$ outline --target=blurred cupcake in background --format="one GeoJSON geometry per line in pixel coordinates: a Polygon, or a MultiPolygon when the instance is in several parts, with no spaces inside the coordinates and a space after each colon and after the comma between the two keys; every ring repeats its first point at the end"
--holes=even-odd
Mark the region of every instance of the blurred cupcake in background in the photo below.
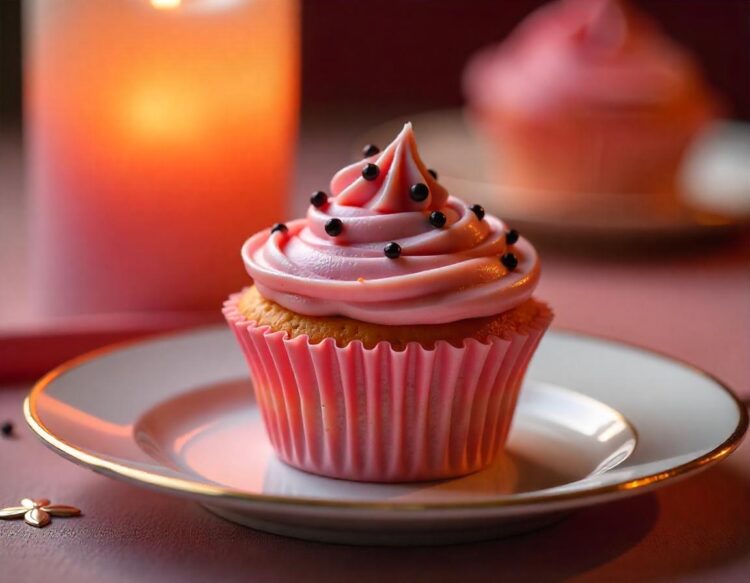
{"type": "Polygon", "coordinates": [[[559,214],[597,214],[619,210],[669,214],[679,207],[676,184],[680,161],[693,136],[716,114],[716,103],[690,56],[662,33],[652,21],[623,2],[612,0],[562,0],[546,5],[527,18],[502,44],[485,49],[469,61],[463,80],[472,123],[487,142],[491,162],[490,175],[502,185],[510,202],[529,210],[559,214]]]}

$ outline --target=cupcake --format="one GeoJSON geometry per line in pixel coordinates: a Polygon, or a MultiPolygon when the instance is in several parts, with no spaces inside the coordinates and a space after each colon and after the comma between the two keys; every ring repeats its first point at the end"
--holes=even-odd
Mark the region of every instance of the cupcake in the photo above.
{"type": "Polygon", "coordinates": [[[531,297],[540,275],[539,259],[531,244],[495,217],[450,195],[420,159],[410,123],[383,152],[370,146],[365,159],[344,168],[333,177],[329,193],[314,193],[306,218],[276,225],[249,238],[242,247],[242,258],[254,285],[228,298],[223,313],[236,336],[248,362],[256,396],[271,443],[282,462],[309,472],[342,479],[382,482],[418,481],[453,477],[481,470],[492,462],[505,443],[525,370],[553,315],[548,306],[531,297]]]}
{"type": "Polygon", "coordinates": [[[649,212],[671,212],[677,204],[677,170],[687,145],[693,136],[713,116],[714,102],[690,56],[662,34],[655,24],[629,6],[615,0],[562,0],[546,5],[527,18],[502,44],[482,51],[469,62],[464,75],[464,87],[472,121],[487,143],[493,165],[489,172],[507,191],[512,203],[537,212],[588,214],[606,211],[639,209],[649,212]]]}

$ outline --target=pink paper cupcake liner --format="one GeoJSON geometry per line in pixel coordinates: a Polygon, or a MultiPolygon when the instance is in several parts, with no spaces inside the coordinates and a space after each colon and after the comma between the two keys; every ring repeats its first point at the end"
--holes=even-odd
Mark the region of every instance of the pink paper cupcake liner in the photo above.
{"type": "Polygon", "coordinates": [[[238,311],[239,294],[233,294],[224,304],[223,312],[248,361],[257,401],[271,442],[279,458],[287,464],[309,472],[342,479],[381,482],[419,481],[453,477],[478,471],[491,463],[506,442],[524,372],[541,338],[553,318],[551,312],[545,310],[524,333],[514,333],[507,339],[492,337],[486,343],[467,338],[460,348],[441,340],[430,350],[415,342],[398,352],[385,341],[368,350],[358,340],[339,348],[332,338],[313,345],[306,335],[290,338],[284,333],[248,320],[238,311]]]}

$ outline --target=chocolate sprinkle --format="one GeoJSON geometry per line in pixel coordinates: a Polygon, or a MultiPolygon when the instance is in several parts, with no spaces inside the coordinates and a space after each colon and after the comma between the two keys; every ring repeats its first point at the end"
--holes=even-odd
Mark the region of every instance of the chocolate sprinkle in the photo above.
{"type": "Polygon", "coordinates": [[[14,428],[14,424],[10,421],[5,421],[0,428],[1,433],[2,432],[3,437],[9,437],[13,434],[14,428]]]}
{"type": "Polygon", "coordinates": [[[331,218],[326,222],[325,227],[325,231],[329,236],[334,237],[340,235],[343,229],[343,223],[340,219],[336,218],[331,218]]]}
{"type": "Polygon", "coordinates": [[[319,208],[323,207],[328,201],[328,196],[325,192],[321,191],[315,191],[310,198],[310,202],[314,207],[319,208]]]}
{"type": "Polygon", "coordinates": [[[501,256],[501,262],[507,269],[511,271],[515,269],[518,264],[518,260],[516,256],[512,253],[507,253],[501,256]]]}
{"type": "Polygon", "coordinates": [[[429,221],[434,227],[441,228],[445,226],[447,219],[444,213],[437,211],[433,211],[429,216],[429,221]]]}
{"type": "Polygon", "coordinates": [[[414,201],[418,202],[422,202],[428,197],[429,193],[429,189],[426,184],[422,183],[416,183],[410,187],[410,196],[414,201]]]}
{"type": "Polygon", "coordinates": [[[372,144],[368,144],[362,149],[363,157],[366,158],[371,157],[380,152],[380,150],[376,145],[372,144]]]}
{"type": "Polygon", "coordinates": [[[288,231],[288,227],[285,224],[281,223],[276,223],[271,229],[271,233],[280,232],[285,233],[288,231]]]}
{"type": "Polygon", "coordinates": [[[513,229],[512,229],[506,233],[506,242],[508,245],[512,245],[516,243],[517,242],[519,238],[519,234],[517,230],[513,229]]]}
{"type": "Polygon", "coordinates": [[[362,177],[366,180],[371,181],[376,180],[380,173],[379,167],[375,164],[369,163],[364,166],[362,170],[362,177]]]}
{"type": "Polygon", "coordinates": [[[429,174],[436,180],[438,179],[438,175],[436,171],[433,169],[428,169],[429,174]]]}
{"type": "Polygon", "coordinates": [[[481,205],[475,204],[469,207],[472,212],[476,215],[479,220],[483,219],[485,215],[485,211],[483,207],[481,205]]]}
{"type": "Polygon", "coordinates": [[[394,242],[389,242],[384,248],[384,252],[385,256],[391,259],[396,259],[400,257],[402,251],[401,247],[398,243],[394,242]]]}

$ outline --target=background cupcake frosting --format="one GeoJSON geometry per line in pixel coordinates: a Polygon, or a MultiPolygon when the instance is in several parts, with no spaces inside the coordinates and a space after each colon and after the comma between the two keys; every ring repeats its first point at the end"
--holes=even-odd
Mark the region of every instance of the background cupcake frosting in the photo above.
{"type": "MultiPolygon", "coordinates": [[[[481,100],[486,99],[490,108],[496,100],[502,100],[505,105],[538,110],[537,114],[576,104],[585,107],[611,105],[654,107],[694,93],[694,87],[702,83],[697,68],[690,55],[662,33],[651,19],[626,4],[612,0],[563,0],[544,7],[533,14],[499,47],[493,47],[477,57],[467,72],[465,82],[467,89],[481,106],[481,100]]],[[[707,115],[708,103],[702,103],[695,111],[707,115]]]]}
{"type": "Polygon", "coordinates": [[[380,324],[434,324],[492,315],[512,309],[530,297],[539,279],[539,260],[532,245],[515,234],[508,236],[509,228],[500,220],[449,195],[420,159],[411,125],[407,125],[387,148],[341,170],[334,176],[331,186],[332,197],[311,205],[306,218],[292,222],[281,229],[260,232],[248,240],[241,251],[245,265],[261,295],[297,313],[316,316],[339,315],[380,324]],[[385,248],[396,242],[400,252],[397,258],[386,256],[385,248]],[[415,194],[410,191],[417,183],[426,186],[415,194]]]}

